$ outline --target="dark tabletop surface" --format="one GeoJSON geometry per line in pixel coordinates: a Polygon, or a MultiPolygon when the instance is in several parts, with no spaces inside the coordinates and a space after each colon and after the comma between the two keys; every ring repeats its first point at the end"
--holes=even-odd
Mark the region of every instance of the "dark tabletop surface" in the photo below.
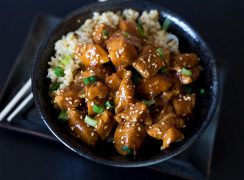
{"type": "MultiPolygon", "coordinates": [[[[230,1],[224,0],[217,0],[213,1],[209,0],[166,0],[157,2],[181,15],[190,22],[209,44],[216,57],[224,62],[226,69],[226,77],[219,124],[213,157],[212,170],[211,169],[210,179],[243,179],[243,158],[244,147],[243,143],[244,131],[244,115],[243,117],[244,108],[243,104],[244,98],[243,94],[244,86],[242,75],[244,63],[243,53],[244,29],[244,2],[235,0],[230,1]]],[[[11,179],[116,179],[135,179],[139,178],[152,179],[160,178],[169,179],[178,179],[171,176],[162,174],[145,168],[131,169],[125,169],[115,168],[99,165],[79,157],[61,144],[50,142],[29,136],[0,129],[0,180],[11,179]]],[[[74,9],[78,8],[87,3],[93,1],[63,0],[24,0],[20,1],[14,0],[0,0],[0,89],[1,89],[28,33],[28,29],[36,13],[42,12],[62,17],[74,9]]]]}

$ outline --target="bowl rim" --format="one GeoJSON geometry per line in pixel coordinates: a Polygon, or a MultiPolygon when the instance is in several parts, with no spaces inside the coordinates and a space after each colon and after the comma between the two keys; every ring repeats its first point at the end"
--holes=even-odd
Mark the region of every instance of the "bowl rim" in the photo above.
{"type": "Polygon", "coordinates": [[[212,72],[212,89],[214,89],[212,96],[212,100],[206,117],[200,125],[199,129],[180,146],[176,149],[166,154],[156,158],[142,161],[130,162],[116,162],[111,160],[103,159],[81,151],[77,148],[72,147],[68,140],[63,139],[63,137],[56,132],[51,126],[50,119],[46,116],[45,109],[39,104],[40,100],[38,96],[38,90],[39,89],[35,88],[36,84],[36,78],[35,69],[38,63],[38,61],[48,42],[53,33],[60,28],[62,24],[78,14],[83,13],[87,11],[91,8],[96,5],[103,5],[101,6],[111,5],[114,3],[118,4],[125,3],[135,2],[135,0],[125,0],[121,1],[112,1],[98,2],[86,5],[73,11],[66,16],[49,32],[39,48],[33,64],[32,72],[31,76],[32,82],[32,91],[34,96],[34,100],[37,107],[39,113],[42,119],[48,128],[57,139],[70,149],[81,156],[93,161],[99,163],[106,165],[118,167],[142,167],[151,165],[162,162],[171,158],[179,154],[190,146],[198,139],[208,126],[213,118],[216,111],[219,100],[219,79],[218,77],[216,61],[209,47],[206,42],[192,27],[186,20],[177,14],[159,4],[152,3],[148,1],[140,1],[140,2],[154,7],[152,8],[164,13],[168,17],[174,18],[179,23],[191,33],[191,36],[197,38],[201,42],[202,46],[206,48],[206,52],[210,58],[211,64],[213,65],[211,70],[212,72]]]}

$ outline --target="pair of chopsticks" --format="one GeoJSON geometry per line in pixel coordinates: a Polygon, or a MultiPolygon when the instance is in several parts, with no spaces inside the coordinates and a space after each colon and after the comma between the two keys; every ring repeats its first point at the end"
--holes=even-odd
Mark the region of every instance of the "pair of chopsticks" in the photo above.
{"type": "Polygon", "coordinates": [[[14,117],[32,100],[33,96],[32,92],[31,91],[28,95],[27,94],[27,92],[29,92],[31,88],[31,79],[29,79],[19,91],[11,100],[6,106],[0,113],[0,121],[2,121],[7,116],[6,120],[9,122],[11,122],[14,117]],[[18,103],[26,94],[28,96],[26,96],[20,104],[16,107],[16,106],[18,103]]]}

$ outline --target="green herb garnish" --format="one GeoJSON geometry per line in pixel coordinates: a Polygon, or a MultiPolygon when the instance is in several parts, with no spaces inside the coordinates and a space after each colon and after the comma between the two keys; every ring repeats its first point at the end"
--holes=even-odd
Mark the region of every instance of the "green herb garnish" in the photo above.
{"type": "Polygon", "coordinates": [[[62,58],[61,63],[65,65],[69,64],[70,60],[72,59],[70,55],[65,55],[63,59],[62,58]]]}
{"type": "Polygon", "coordinates": [[[105,108],[104,110],[104,107],[100,106],[95,104],[93,107],[93,111],[96,113],[100,113],[99,114],[103,112],[104,112],[105,108]]]}
{"type": "Polygon", "coordinates": [[[64,69],[60,67],[56,67],[55,69],[54,67],[54,74],[58,77],[63,77],[64,75],[64,69]]]}
{"type": "Polygon", "coordinates": [[[167,73],[168,72],[168,68],[166,67],[164,67],[159,70],[161,73],[167,73]]]}
{"type": "Polygon", "coordinates": [[[162,48],[157,48],[156,51],[157,55],[161,58],[163,58],[164,55],[163,50],[162,48]]]}
{"type": "Polygon", "coordinates": [[[52,84],[49,90],[51,92],[58,90],[59,86],[60,88],[60,83],[56,83],[52,84]]]}
{"type": "Polygon", "coordinates": [[[140,22],[138,22],[137,26],[137,30],[138,34],[142,37],[145,37],[145,34],[142,26],[140,22]]]}
{"type": "Polygon", "coordinates": [[[162,28],[164,31],[167,31],[171,23],[171,21],[170,20],[166,18],[163,23],[162,28]]]}
{"type": "Polygon", "coordinates": [[[96,77],[94,76],[89,76],[91,77],[83,78],[83,81],[85,85],[92,84],[94,82],[96,82],[96,77]]]}
{"type": "Polygon", "coordinates": [[[142,100],[143,103],[149,107],[157,102],[153,99],[149,100],[142,100]]]}
{"type": "Polygon", "coordinates": [[[200,88],[200,93],[201,95],[205,94],[205,90],[202,88],[201,90],[200,88]]]}
{"type": "Polygon", "coordinates": [[[124,151],[128,154],[131,155],[129,154],[133,154],[133,150],[131,149],[127,146],[123,146],[122,149],[124,151]]]}
{"type": "Polygon", "coordinates": [[[102,36],[107,39],[109,35],[108,31],[105,29],[102,31],[102,36]]]}
{"type": "Polygon", "coordinates": [[[128,39],[132,37],[131,36],[128,32],[124,32],[124,36],[128,39]]]}
{"type": "Polygon", "coordinates": [[[62,110],[59,115],[58,117],[58,121],[59,120],[63,122],[67,121],[68,117],[67,112],[64,110],[62,110]]]}
{"type": "Polygon", "coordinates": [[[189,70],[184,68],[181,69],[181,74],[187,76],[191,76],[192,74],[193,73],[189,70]]]}
{"type": "Polygon", "coordinates": [[[86,114],[84,121],[89,125],[93,127],[96,127],[97,123],[97,121],[87,115],[86,114]]]}
{"type": "Polygon", "coordinates": [[[114,108],[114,106],[113,102],[109,101],[106,101],[105,103],[105,107],[110,108],[114,108]]]}

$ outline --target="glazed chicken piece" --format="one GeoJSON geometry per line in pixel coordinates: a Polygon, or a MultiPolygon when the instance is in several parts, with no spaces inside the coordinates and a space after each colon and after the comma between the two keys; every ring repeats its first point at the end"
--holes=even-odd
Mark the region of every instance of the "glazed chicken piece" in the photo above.
{"type": "Polygon", "coordinates": [[[142,102],[138,102],[134,104],[132,104],[127,108],[123,111],[122,112],[115,115],[114,118],[118,123],[122,123],[126,121],[134,122],[136,123],[140,123],[148,125],[151,125],[152,123],[152,121],[150,115],[149,115],[147,106],[143,103],[142,102]]]}
{"type": "Polygon", "coordinates": [[[184,135],[177,129],[174,127],[170,127],[172,128],[167,129],[163,137],[163,145],[162,143],[161,149],[165,149],[169,147],[171,143],[176,142],[182,141],[184,139],[184,135]]]}
{"type": "Polygon", "coordinates": [[[92,43],[82,43],[82,44],[77,46],[74,53],[76,58],[80,59],[81,63],[85,66],[87,67],[92,66],[100,65],[106,63],[110,61],[107,53],[100,45],[92,43]]]}
{"type": "Polygon", "coordinates": [[[107,86],[100,82],[95,82],[88,88],[87,95],[88,99],[92,100],[95,99],[102,99],[106,98],[108,93],[108,89],[107,86]]]}
{"type": "Polygon", "coordinates": [[[114,135],[114,139],[115,147],[118,153],[119,153],[122,155],[132,155],[130,154],[136,155],[136,154],[142,145],[146,136],[146,131],[144,126],[139,123],[129,122],[128,121],[124,123],[120,123],[117,127],[114,135]]]}
{"type": "Polygon", "coordinates": [[[167,114],[174,113],[174,111],[173,106],[169,104],[162,101],[158,102],[156,100],[156,102],[154,106],[150,112],[150,114],[154,123],[156,123],[164,118],[167,114]]]}
{"type": "Polygon", "coordinates": [[[174,57],[172,62],[173,66],[178,66],[182,68],[184,67],[185,68],[191,68],[197,65],[198,63],[198,56],[194,53],[186,53],[182,54],[179,54],[174,57]]]}
{"type": "Polygon", "coordinates": [[[114,123],[113,119],[113,115],[109,110],[105,110],[103,113],[99,114],[98,114],[93,118],[98,122],[95,128],[95,129],[97,133],[100,137],[103,141],[104,140],[107,138],[111,131],[113,127],[114,123]]]}
{"type": "Polygon", "coordinates": [[[140,74],[143,78],[149,78],[155,75],[158,71],[160,69],[165,65],[163,58],[157,55],[156,50],[153,46],[149,45],[147,46],[145,46],[143,50],[137,59],[132,65],[140,74]]]}
{"type": "Polygon", "coordinates": [[[176,115],[172,113],[165,115],[161,120],[151,126],[147,129],[147,134],[150,136],[159,140],[162,140],[163,136],[164,138],[165,133],[169,128],[174,127],[178,129],[183,128],[185,124],[183,120],[176,117],[176,115]]]}
{"type": "MultiPolygon", "coordinates": [[[[196,80],[197,80],[200,74],[200,72],[202,68],[201,66],[197,66],[190,69],[188,69],[186,70],[190,72],[190,75],[186,75],[182,73],[179,73],[178,72],[178,76],[182,84],[190,84],[196,80]]],[[[182,72],[182,70],[180,71],[182,72]]]]}
{"type": "Polygon", "coordinates": [[[96,76],[97,78],[98,76],[98,79],[104,82],[107,76],[108,76],[112,74],[112,68],[109,66],[105,64],[102,65],[92,66],[86,69],[89,71],[92,71],[96,76]]]}
{"type": "Polygon", "coordinates": [[[123,79],[120,84],[119,89],[116,93],[114,101],[116,107],[115,112],[116,110],[116,113],[122,112],[121,111],[126,108],[131,104],[134,103],[134,86],[131,80],[131,75],[132,75],[131,71],[126,71],[123,76],[124,76],[123,79]]]}
{"type": "Polygon", "coordinates": [[[92,38],[94,42],[98,44],[103,45],[106,40],[114,33],[115,29],[108,25],[104,23],[100,23],[102,24],[97,24],[99,25],[95,26],[94,31],[92,34],[92,38]]]}
{"type": "Polygon", "coordinates": [[[110,88],[115,91],[119,89],[120,84],[122,80],[116,73],[114,73],[111,75],[106,77],[105,82],[106,80],[106,85],[110,88]]]}
{"type": "Polygon", "coordinates": [[[151,98],[158,95],[163,92],[168,90],[172,85],[170,81],[166,76],[159,74],[157,74],[157,75],[148,79],[144,79],[140,81],[138,88],[138,90],[141,95],[142,96],[147,98],[151,98]]]}
{"type": "Polygon", "coordinates": [[[175,56],[172,61],[172,65],[174,66],[178,73],[177,73],[182,84],[189,84],[198,79],[202,67],[198,65],[198,56],[194,53],[186,53],[184,54],[180,54],[175,56]]]}
{"type": "Polygon", "coordinates": [[[95,146],[98,139],[98,135],[97,134],[92,127],[85,123],[84,118],[85,118],[84,114],[82,114],[77,110],[73,108],[70,109],[69,108],[67,112],[68,116],[68,124],[72,132],[78,138],[90,146],[93,147],[95,146]]]}
{"type": "Polygon", "coordinates": [[[192,114],[194,106],[195,106],[196,96],[195,94],[187,95],[183,95],[181,94],[173,100],[173,104],[174,110],[177,116],[186,116],[192,114]]]}
{"type": "Polygon", "coordinates": [[[114,33],[106,42],[106,46],[108,50],[111,60],[114,65],[114,66],[122,68],[127,67],[127,66],[132,64],[135,59],[137,55],[137,51],[135,47],[132,43],[132,41],[128,39],[129,36],[126,37],[122,32],[117,32],[119,33],[114,33]]]}
{"type": "Polygon", "coordinates": [[[127,32],[132,35],[137,36],[138,36],[137,28],[137,24],[135,22],[126,20],[121,20],[119,24],[119,29],[125,32],[127,32]]]}
{"type": "Polygon", "coordinates": [[[76,86],[72,85],[74,86],[70,86],[64,89],[59,91],[55,97],[54,101],[58,106],[60,109],[75,108],[81,105],[82,100],[78,95],[78,93],[83,89],[80,87],[76,86]]]}

